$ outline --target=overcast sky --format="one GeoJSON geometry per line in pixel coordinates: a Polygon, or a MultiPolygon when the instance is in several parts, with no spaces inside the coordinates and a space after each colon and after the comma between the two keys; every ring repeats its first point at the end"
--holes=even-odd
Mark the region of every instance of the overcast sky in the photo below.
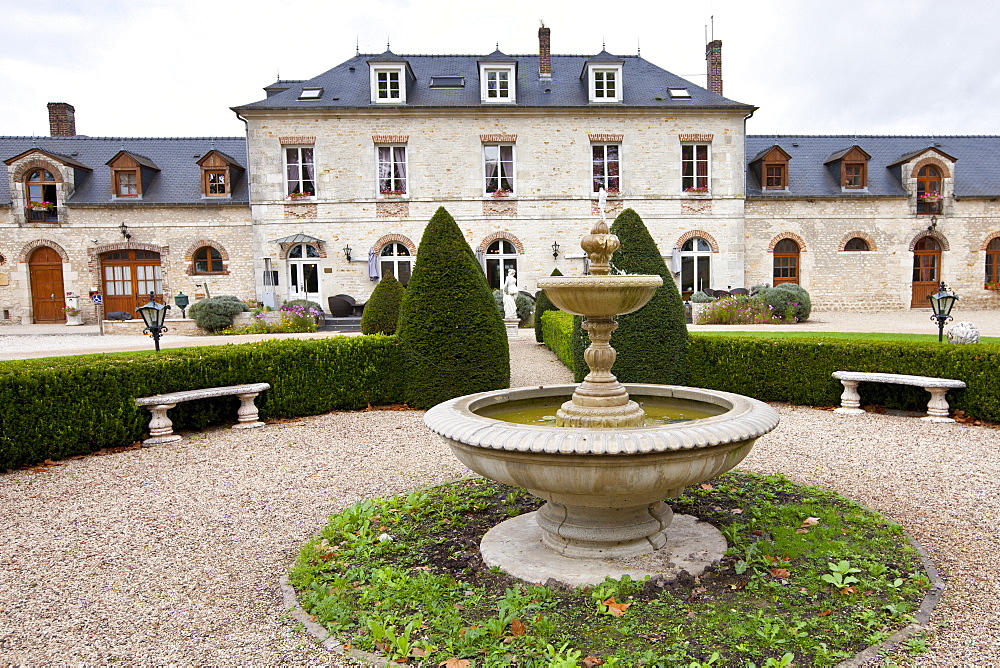
{"type": "Polygon", "coordinates": [[[726,97],[760,107],[747,126],[753,134],[1000,134],[1000,3],[983,0],[879,0],[845,3],[786,0],[616,1],[579,0],[478,2],[464,0],[63,0],[0,0],[0,135],[48,135],[46,102],[68,102],[76,106],[77,132],[93,136],[231,136],[243,134],[243,125],[229,108],[265,97],[262,88],[277,78],[308,79],[353,56],[357,43],[362,53],[381,53],[389,42],[395,54],[489,54],[497,45],[508,54],[537,54],[537,30],[542,20],[551,29],[554,54],[595,54],[605,45],[610,53],[642,57],[697,84],[705,86],[705,27],[714,14],[714,36],[723,41],[723,75],[726,97]]]}

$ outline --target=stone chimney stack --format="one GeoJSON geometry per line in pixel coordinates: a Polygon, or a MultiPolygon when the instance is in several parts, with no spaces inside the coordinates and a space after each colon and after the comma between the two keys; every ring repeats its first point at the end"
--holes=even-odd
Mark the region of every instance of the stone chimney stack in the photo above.
{"type": "Polygon", "coordinates": [[[538,31],[539,45],[539,76],[543,78],[548,78],[552,76],[551,66],[550,29],[543,25],[538,31]]]}
{"type": "Polygon", "coordinates": [[[721,95],[723,94],[722,65],[722,40],[714,40],[709,42],[706,48],[707,72],[707,87],[710,91],[721,95]]]}
{"type": "Polygon", "coordinates": [[[75,120],[75,109],[71,104],[60,102],[48,103],[50,130],[50,136],[70,137],[76,135],[75,120]]]}

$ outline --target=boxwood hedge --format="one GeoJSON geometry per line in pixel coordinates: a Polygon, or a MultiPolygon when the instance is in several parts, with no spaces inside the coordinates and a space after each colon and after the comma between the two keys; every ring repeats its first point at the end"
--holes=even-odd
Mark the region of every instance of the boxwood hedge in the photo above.
{"type": "MultiPolygon", "coordinates": [[[[132,353],[50,358],[0,363],[0,470],[131,443],[145,437],[150,415],[148,409],[135,406],[134,399],[159,393],[256,382],[268,382],[273,386],[256,399],[262,417],[281,418],[316,414],[339,409],[359,409],[371,404],[385,404],[403,401],[403,361],[397,337],[376,335],[363,337],[337,337],[315,340],[287,340],[223,346],[165,350],[159,353],[132,353]]],[[[169,414],[176,430],[199,429],[213,423],[235,422],[238,400],[234,396],[178,404],[169,414]]]]}

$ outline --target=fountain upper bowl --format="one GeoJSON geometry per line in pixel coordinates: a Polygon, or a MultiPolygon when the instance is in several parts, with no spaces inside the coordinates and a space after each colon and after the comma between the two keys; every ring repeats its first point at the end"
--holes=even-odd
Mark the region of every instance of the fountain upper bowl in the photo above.
{"type": "Polygon", "coordinates": [[[645,305],[652,297],[656,289],[664,283],[659,275],[586,275],[549,277],[537,280],[537,286],[544,291],[549,300],[561,310],[577,315],[604,317],[631,313],[645,305]]]}

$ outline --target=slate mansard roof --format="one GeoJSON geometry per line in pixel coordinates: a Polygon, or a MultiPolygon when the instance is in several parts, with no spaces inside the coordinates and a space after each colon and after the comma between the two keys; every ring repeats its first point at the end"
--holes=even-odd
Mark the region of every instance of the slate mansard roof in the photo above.
{"type": "Polygon", "coordinates": [[[603,107],[625,107],[677,109],[694,108],[717,108],[750,113],[755,107],[728,99],[679,77],[637,56],[612,56],[605,52],[592,56],[551,55],[551,78],[539,78],[539,55],[508,55],[498,52],[487,55],[397,55],[388,53],[375,55],[359,55],[309,80],[279,81],[267,87],[269,95],[266,99],[233,108],[237,112],[274,109],[346,109],[391,107],[603,107]],[[406,63],[413,78],[407,81],[406,103],[397,105],[371,102],[370,64],[380,62],[406,63]],[[484,103],[481,99],[479,63],[508,62],[516,63],[516,105],[484,103]],[[622,103],[590,104],[587,80],[581,75],[588,62],[597,64],[609,62],[609,58],[622,65],[621,83],[622,103]],[[458,77],[464,79],[463,87],[431,87],[431,77],[458,77]],[[322,95],[318,99],[299,100],[303,88],[323,88],[322,95]],[[671,98],[667,88],[687,88],[691,98],[671,98]]]}
{"type": "MultiPolygon", "coordinates": [[[[74,194],[65,203],[69,205],[78,204],[127,205],[157,204],[218,205],[249,203],[246,167],[246,139],[242,137],[210,138],[98,138],[79,135],[72,137],[0,137],[0,160],[7,160],[33,149],[40,149],[76,168],[74,194]],[[143,185],[142,199],[116,199],[112,198],[111,169],[106,163],[122,150],[145,159],[158,168],[148,184],[143,185]],[[202,169],[196,162],[214,148],[241,167],[231,173],[231,197],[202,197],[202,169]]],[[[0,178],[0,204],[10,205],[12,201],[8,178],[0,178]]]]}
{"type": "Polygon", "coordinates": [[[747,171],[746,196],[757,198],[846,197],[873,196],[906,197],[907,193],[903,186],[898,164],[906,158],[933,148],[955,159],[954,190],[956,197],[1000,197],[1000,136],[883,136],[861,135],[820,136],[798,135],[747,135],[746,140],[747,171]],[[869,187],[865,190],[842,190],[839,181],[826,163],[838,154],[856,145],[872,156],[867,169],[869,187]],[[756,173],[748,167],[775,145],[789,154],[787,191],[762,190],[756,173]]]}

